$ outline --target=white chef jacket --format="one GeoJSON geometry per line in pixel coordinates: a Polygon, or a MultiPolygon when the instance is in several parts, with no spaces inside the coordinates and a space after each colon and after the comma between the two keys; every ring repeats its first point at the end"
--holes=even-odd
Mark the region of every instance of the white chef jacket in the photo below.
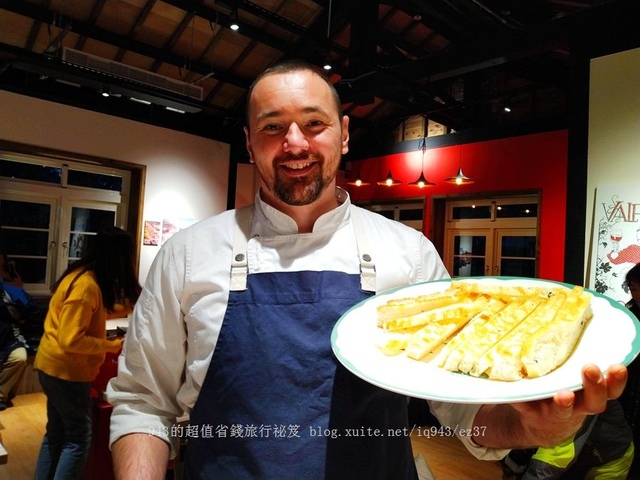
{"type": "MultiPolygon", "coordinates": [[[[153,263],[142,293],[134,309],[118,365],[118,376],[107,385],[107,399],[112,405],[110,444],[123,435],[134,433],[151,433],[172,444],[172,457],[177,450],[179,438],[175,435],[175,419],[190,412],[195,403],[207,372],[225,314],[230,287],[230,272],[237,210],[230,210],[200,222],[174,235],[162,248],[153,263]]],[[[339,188],[335,191],[340,206],[317,219],[311,233],[298,234],[295,220],[263,202],[257,194],[247,249],[249,274],[257,273],[330,270],[359,275],[360,266],[352,219],[353,210],[358,209],[376,270],[376,288],[378,292],[412,283],[448,278],[448,274],[432,243],[421,233],[402,224],[352,205],[346,192],[339,188]]],[[[458,425],[460,431],[471,427],[479,406],[431,402],[431,409],[443,425],[458,425]]],[[[508,451],[487,449],[476,444],[468,437],[459,437],[476,457],[486,459],[502,458],[508,451]]]]}

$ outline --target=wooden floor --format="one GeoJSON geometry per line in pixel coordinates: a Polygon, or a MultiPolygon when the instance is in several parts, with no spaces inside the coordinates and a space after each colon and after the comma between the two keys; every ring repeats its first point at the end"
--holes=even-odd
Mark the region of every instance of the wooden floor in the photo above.
{"type": "MultiPolygon", "coordinates": [[[[14,406],[0,413],[0,432],[3,443],[8,453],[8,462],[0,467],[0,480],[31,480],[34,475],[36,461],[46,421],[45,396],[41,393],[18,395],[13,401],[14,406]]],[[[495,463],[477,460],[467,452],[463,445],[456,438],[439,436],[428,438],[424,436],[413,436],[414,452],[423,456],[436,480],[502,480],[501,468],[495,463]]]]}
{"type": "Polygon", "coordinates": [[[34,478],[35,465],[43,435],[46,421],[46,403],[44,394],[40,393],[17,395],[13,400],[14,406],[0,412],[0,419],[2,442],[8,454],[8,460],[6,464],[0,466],[0,480],[30,480],[34,478]]]}
{"type": "Polygon", "coordinates": [[[415,455],[421,454],[425,460],[435,480],[502,480],[502,470],[497,462],[493,462],[478,460],[469,453],[461,442],[455,437],[437,436],[428,438],[424,436],[412,435],[412,443],[415,455]]]}

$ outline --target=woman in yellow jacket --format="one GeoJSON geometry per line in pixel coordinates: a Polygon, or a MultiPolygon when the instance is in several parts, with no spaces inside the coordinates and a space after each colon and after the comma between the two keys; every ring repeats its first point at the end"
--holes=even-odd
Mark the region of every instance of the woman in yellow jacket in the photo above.
{"type": "Polygon", "coordinates": [[[135,274],[133,263],[133,241],[127,233],[116,227],[100,230],[95,237],[91,237],[85,253],[80,260],[70,265],[53,287],[53,292],[44,326],[44,333],[37,352],[35,362],[41,384],[47,397],[47,425],[36,468],[36,479],[81,479],[90,445],[92,431],[90,385],[97,375],[107,352],[117,353],[121,347],[122,339],[107,339],[106,334],[106,320],[108,312],[113,312],[117,303],[135,303],[141,290],[135,274]]]}

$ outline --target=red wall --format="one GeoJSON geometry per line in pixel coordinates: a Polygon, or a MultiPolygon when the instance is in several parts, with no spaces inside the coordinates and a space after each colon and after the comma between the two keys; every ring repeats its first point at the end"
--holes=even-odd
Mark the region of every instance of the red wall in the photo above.
{"type": "MultiPolygon", "coordinates": [[[[359,187],[343,185],[350,193],[353,201],[386,200],[426,196],[425,220],[431,218],[431,197],[452,196],[462,194],[515,192],[525,190],[540,190],[540,249],[539,278],[562,281],[564,276],[564,265],[567,165],[567,130],[497,140],[428,149],[425,154],[424,174],[435,186],[422,189],[406,185],[419,177],[423,152],[417,151],[390,155],[352,162],[351,175],[353,179],[359,172],[362,179],[372,184],[359,187]],[[464,174],[475,180],[474,184],[461,186],[444,183],[444,179],[456,174],[461,162],[464,174]],[[376,185],[375,181],[386,177],[390,169],[395,179],[403,181],[402,185],[390,187],[376,185]]],[[[430,228],[430,221],[425,221],[425,228],[430,228]]]]}

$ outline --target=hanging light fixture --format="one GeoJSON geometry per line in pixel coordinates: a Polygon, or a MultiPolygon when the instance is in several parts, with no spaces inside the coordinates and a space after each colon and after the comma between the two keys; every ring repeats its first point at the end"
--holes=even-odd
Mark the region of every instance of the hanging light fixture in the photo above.
{"type": "Polygon", "coordinates": [[[377,185],[384,186],[394,186],[402,184],[402,182],[398,180],[395,179],[392,175],[391,171],[389,170],[387,177],[383,180],[377,182],[376,181],[377,185]]]}
{"type": "Polygon", "coordinates": [[[408,184],[410,186],[416,186],[422,188],[431,186],[435,186],[435,183],[430,182],[425,178],[424,173],[424,162],[426,150],[426,141],[428,124],[428,120],[426,120],[425,130],[425,134],[423,136],[421,143],[422,158],[421,169],[420,177],[415,181],[408,184]]]}
{"type": "Polygon", "coordinates": [[[508,72],[505,72],[504,77],[504,86],[503,91],[504,95],[503,104],[503,110],[506,114],[511,112],[510,99],[509,90],[508,92],[509,79],[508,72]]]}
{"type": "Polygon", "coordinates": [[[233,8],[230,13],[229,17],[230,21],[230,29],[234,31],[238,31],[240,27],[237,20],[238,16],[237,15],[237,8],[233,8]]]}
{"type": "Polygon", "coordinates": [[[509,98],[510,97],[506,96],[504,102],[503,111],[507,113],[510,113],[511,111],[510,103],[509,98]]]}
{"type": "Polygon", "coordinates": [[[326,71],[330,71],[332,68],[330,53],[330,40],[331,26],[332,4],[332,0],[329,0],[328,6],[327,21],[327,32],[326,36],[327,42],[327,51],[324,59],[323,68],[326,71]]]}
{"type": "Polygon", "coordinates": [[[359,172],[355,179],[348,182],[347,183],[348,185],[357,186],[357,187],[370,185],[370,183],[366,182],[363,181],[360,175],[360,173],[359,172]]]}
{"type": "Polygon", "coordinates": [[[329,54],[327,54],[323,65],[323,69],[326,71],[330,71],[332,68],[331,59],[329,54]]]}
{"type": "Polygon", "coordinates": [[[460,155],[459,161],[460,163],[458,172],[455,176],[447,178],[444,181],[451,184],[462,185],[470,184],[474,183],[474,180],[467,176],[463,173],[461,164],[462,156],[462,144],[460,147],[460,155]]]}

